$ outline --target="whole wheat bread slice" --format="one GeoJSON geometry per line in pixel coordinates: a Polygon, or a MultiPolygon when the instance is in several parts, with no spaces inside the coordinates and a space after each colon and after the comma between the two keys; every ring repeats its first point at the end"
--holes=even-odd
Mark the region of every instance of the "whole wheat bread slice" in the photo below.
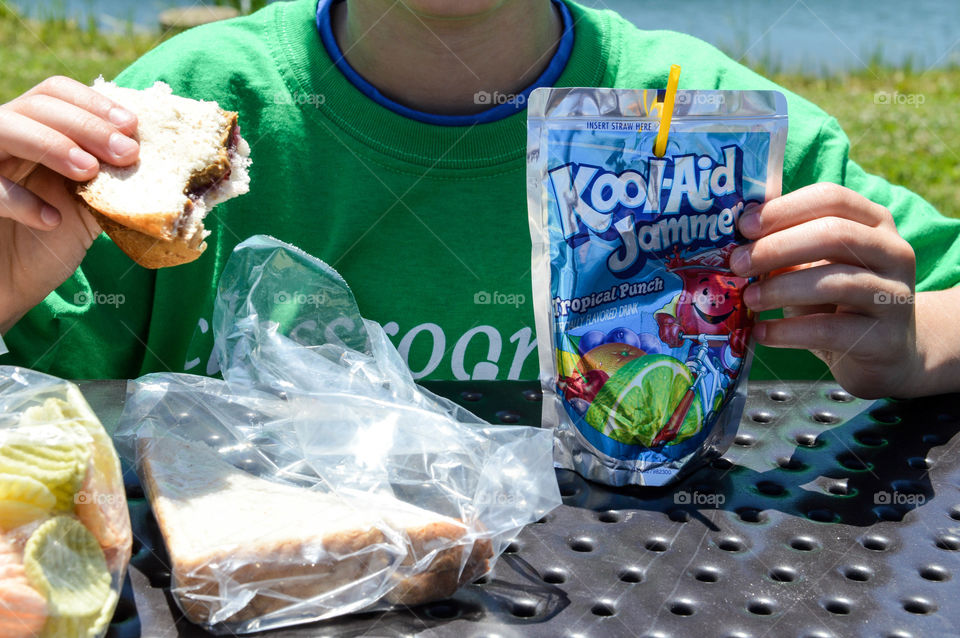
{"type": "Polygon", "coordinates": [[[167,436],[140,440],[142,478],[170,556],[176,596],[187,618],[199,624],[242,622],[280,611],[306,599],[318,597],[314,610],[338,606],[367,592],[389,574],[393,587],[384,599],[391,603],[413,605],[448,597],[461,585],[488,571],[492,552],[490,542],[469,539],[463,522],[389,498],[365,495],[347,504],[337,496],[261,478],[235,468],[204,444],[167,436]],[[398,560],[398,549],[405,549],[406,557],[398,560]]]}
{"type": "Polygon", "coordinates": [[[94,179],[76,186],[75,195],[93,214],[103,229],[123,251],[144,267],[155,268],[176,265],[197,259],[206,247],[203,218],[213,205],[249,191],[249,147],[237,131],[237,113],[221,109],[216,102],[193,100],[173,95],[169,86],[160,82],[140,92],[97,79],[93,88],[136,114],[138,118],[137,139],[140,145],[139,160],[131,166],[119,167],[104,164],[94,179]]]}

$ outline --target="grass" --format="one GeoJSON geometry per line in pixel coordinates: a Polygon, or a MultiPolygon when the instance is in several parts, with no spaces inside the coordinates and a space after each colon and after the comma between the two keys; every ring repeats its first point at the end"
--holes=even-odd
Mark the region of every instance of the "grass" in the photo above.
{"type": "MultiPolygon", "coordinates": [[[[840,75],[815,75],[782,71],[777,64],[760,62],[760,70],[782,85],[815,102],[838,119],[852,140],[851,156],[867,170],[921,194],[945,214],[960,218],[960,122],[956,114],[960,96],[960,68],[918,71],[909,63],[898,69],[883,65],[879,51],[864,70],[840,75]]],[[[89,84],[99,73],[110,79],[161,40],[160,34],[141,34],[130,28],[123,34],[104,34],[92,21],[81,25],[53,14],[41,20],[24,20],[0,0],[0,67],[4,76],[0,88],[0,103],[8,101],[50,75],[64,74],[89,84]]],[[[223,0],[229,4],[240,0],[223,0]]]]}

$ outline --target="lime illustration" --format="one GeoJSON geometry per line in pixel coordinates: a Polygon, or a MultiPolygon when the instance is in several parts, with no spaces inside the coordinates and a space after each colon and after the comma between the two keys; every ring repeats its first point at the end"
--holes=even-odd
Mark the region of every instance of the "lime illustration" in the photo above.
{"type": "MultiPolygon", "coordinates": [[[[685,364],[669,356],[663,355],[646,355],[626,362],[604,385],[597,394],[584,418],[589,425],[613,439],[626,444],[650,446],[657,435],[668,423],[693,381],[692,375],[685,364]]],[[[676,444],[695,435],[703,427],[703,414],[698,394],[690,401],[688,410],[675,437],[669,444],[676,444]]]]}

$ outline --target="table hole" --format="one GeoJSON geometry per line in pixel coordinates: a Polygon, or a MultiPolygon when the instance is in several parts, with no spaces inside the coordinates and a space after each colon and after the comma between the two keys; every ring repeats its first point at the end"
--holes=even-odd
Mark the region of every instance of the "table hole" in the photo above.
{"type": "Polygon", "coordinates": [[[800,433],[795,436],[795,440],[798,445],[808,448],[818,448],[824,446],[824,442],[818,439],[816,434],[812,433],[800,433]]]}
{"type": "Polygon", "coordinates": [[[947,441],[946,437],[939,434],[925,434],[922,438],[922,443],[929,445],[943,445],[947,441]]]}
{"type": "Polygon", "coordinates": [[[621,569],[618,575],[620,581],[633,584],[642,582],[643,578],[643,571],[637,567],[626,567],[628,568],[621,569]]]}
{"type": "Polygon", "coordinates": [[[743,447],[750,447],[755,444],[756,440],[751,434],[742,433],[735,436],[734,443],[735,445],[743,447]]]}
{"type": "Polygon", "coordinates": [[[884,634],[884,638],[914,638],[914,635],[908,632],[901,630],[897,630],[889,633],[884,634]]]}
{"type": "Polygon", "coordinates": [[[591,612],[597,616],[606,617],[615,616],[616,610],[613,602],[608,600],[597,601],[591,608],[591,612]]]}
{"type": "Polygon", "coordinates": [[[771,569],[769,576],[773,580],[777,582],[787,583],[794,582],[797,578],[797,572],[793,568],[786,566],[779,566],[771,569]]]}
{"type": "Polygon", "coordinates": [[[667,516],[671,521],[680,523],[684,523],[689,521],[691,517],[689,512],[685,510],[681,509],[674,509],[667,512],[667,516]]]}
{"type": "Polygon", "coordinates": [[[425,610],[427,616],[436,619],[453,619],[458,617],[462,614],[459,605],[454,601],[443,601],[431,604],[425,610]]]}
{"type": "Polygon", "coordinates": [[[485,574],[473,581],[473,584],[478,585],[484,585],[489,583],[491,579],[490,574],[485,574]]]}
{"type": "Polygon", "coordinates": [[[598,521],[605,523],[616,523],[621,521],[622,517],[621,513],[615,510],[608,510],[610,511],[601,512],[598,516],[598,521]]]}
{"type": "Polygon", "coordinates": [[[693,603],[688,600],[678,600],[670,603],[669,607],[669,611],[675,615],[682,616],[690,616],[694,614],[695,610],[693,603]]]}
{"type": "Polygon", "coordinates": [[[793,399],[793,395],[789,392],[785,391],[776,390],[768,393],[768,397],[772,400],[776,402],[785,402],[789,401],[793,399]]]}
{"type": "Polygon", "coordinates": [[[836,481],[831,483],[827,488],[828,493],[838,496],[848,496],[851,492],[851,488],[844,482],[840,481],[836,481]]]}
{"type": "Polygon", "coordinates": [[[872,470],[874,465],[851,452],[846,452],[839,454],[836,458],[837,462],[846,470],[859,472],[872,470]]]}
{"type": "Polygon", "coordinates": [[[960,505],[956,505],[949,510],[949,515],[951,519],[960,521],[960,505]]]}
{"type": "Polygon", "coordinates": [[[553,568],[545,571],[542,577],[543,581],[550,584],[561,584],[567,581],[567,572],[560,568],[553,568]]]}
{"type": "Polygon", "coordinates": [[[880,447],[885,445],[888,443],[887,439],[876,432],[871,430],[862,430],[854,433],[854,439],[861,445],[868,447],[880,447]]]}
{"type": "Polygon", "coordinates": [[[814,631],[802,634],[802,638],[835,638],[834,634],[825,631],[819,630],[814,631]]]}
{"type": "Polygon", "coordinates": [[[852,605],[850,601],[844,598],[831,598],[823,601],[822,605],[829,613],[837,615],[847,615],[851,613],[852,605]]]}
{"type": "Polygon", "coordinates": [[[950,534],[939,534],[936,539],[936,547],[949,551],[955,551],[960,550],[960,537],[950,534]]]}
{"type": "Polygon", "coordinates": [[[747,606],[747,610],[751,613],[756,615],[767,616],[772,615],[775,609],[773,601],[761,598],[750,601],[747,606]]]}
{"type": "Polygon", "coordinates": [[[519,423],[521,419],[520,415],[515,412],[507,410],[503,410],[496,412],[495,416],[499,419],[500,422],[507,424],[515,424],[519,423]]]}
{"type": "Polygon", "coordinates": [[[807,518],[814,521],[822,523],[837,523],[841,521],[840,515],[828,508],[817,508],[807,512],[807,518]]]}
{"type": "Polygon", "coordinates": [[[717,542],[718,548],[724,551],[731,552],[738,552],[746,550],[746,545],[744,541],[736,537],[728,537],[730,536],[721,538],[717,542]]]}
{"type": "Polygon", "coordinates": [[[579,490],[574,486],[569,485],[565,485],[560,487],[560,495],[564,498],[568,498],[576,495],[579,490]]]}
{"type": "Polygon", "coordinates": [[[867,567],[859,565],[851,565],[845,567],[841,570],[844,577],[851,581],[860,582],[866,582],[871,578],[873,574],[872,570],[867,567]]]}
{"type": "Polygon", "coordinates": [[[820,543],[815,539],[808,536],[799,536],[792,539],[789,544],[792,549],[799,551],[812,551],[820,549],[820,543]]]}
{"type": "Polygon", "coordinates": [[[812,415],[812,420],[819,424],[827,425],[839,423],[842,419],[831,413],[823,411],[818,411],[812,415]]]}
{"type": "Polygon", "coordinates": [[[511,614],[516,617],[525,618],[530,618],[536,616],[537,612],[537,605],[535,601],[531,600],[518,600],[513,602],[511,609],[511,614]]]}
{"type": "Polygon", "coordinates": [[[890,547],[890,542],[887,538],[877,535],[869,535],[861,539],[861,545],[866,549],[873,551],[885,551],[890,547]]]}
{"type": "Polygon", "coordinates": [[[707,583],[714,583],[718,581],[720,576],[720,573],[718,569],[713,567],[699,567],[694,572],[694,577],[697,581],[707,583]]]}
{"type": "Polygon", "coordinates": [[[754,422],[764,424],[771,423],[775,418],[773,414],[769,412],[763,411],[759,411],[751,414],[750,417],[754,422]]]}
{"type": "Polygon", "coordinates": [[[909,613],[921,615],[933,613],[936,609],[936,606],[930,601],[921,597],[912,597],[903,600],[903,609],[909,613]]]}
{"type": "Polygon", "coordinates": [[[508,554],[515,554],[519,552],[521,548],[520,543],[516,540],[511,540],[507,545],[503,551],[503,553],[508,554]]]}
{"type": "Polygon", "coordinates": [[[922,457],[910,457],[907,462],[910,467],[914,469],[921,470],[928,470],[933,467],[933,463],[930,459],[922,457]]]}
{"type": "Polygon", "coordinates": [[[532,524],[542,525],[545,524],[550,520],[550,516],[544,516],[539,519],[532,524]]]}
{"type": "Polygon", "coordinates": [[[854,397],[845,391],[841,389],[835,389],[828,392],[828,398],[833,401],[838,402],[853,402],[854,397]]]}
{"type": "Polygon", "coordinates": [[[739,519],[745,523],[758,524],[763,523],[767,521],[767,516],[760,510],[756,508],[745,507],[736,509],[735,512],[739,519]]]}
{"type": "Polygon", "coordinates": [[[898,522],[903,520],[903,512],[896,508],[889,506],[879,506],[872,509],[879,521],[898,522]]]}
{"type": "Polygon", "coordinates": [[[645,547],[648,551],[663,552],[670,548],[668,539],[661,537],[656,537],[646,540],[645,547]]]}
{"type": "Polygon", "coordinates": [[[475,402],[481,400],[483,396],[482,393],[474,391],[463,391],[459,394],[463,400],[471,402],[475,402]]]}
{"type": "Polygon", "coordinates": [[[809,466],[797,458],[791,457],[781,457],[777,459],[777,465],[782,469],[790,471],[800,471],[805,469],[809,466]]]}
{"type": "Polygon", "coordinates": [[[728,459],[722,457],[715,459],[711,462],[711,466],[715,469],[723,471],[728,470],[733,467],[733,463],[728,459]]]}
{"type": "Polygon", "coordinates": [[[761,493],[768,496],[781,496],[786,493],[786,489],[779,483],[772,481],[760,481],[756,483],[757,490],[761,493]]]}
{"type": "Polygon", "coordinates": [[[927,565],[920,568],[919,573],[921,577],[927,580],[937,582],[943,582],[949,580],[951,576],[949,571],[943,567],[938,565],[927,565]]]}
{"type": "Polygon", "coordinates": [[[579,552],[593,552],[595,543],[592,538],[580,537],[572,540],[569,545],[572,550],[579,552]]]}
{"type": "Polygon", "coordinates": [[[888,408],[878,408],[869,412],[869,416],[876,421],[883,424],[895,424],[900,422],[900,417],[888,408]]]}
{"type": "Polygon", "coordinates": [[[538,402],[542,401],[542,391],[538,389],[527,389],[522,392],[522,395],[525,400],[533,402],[538,402]]]}

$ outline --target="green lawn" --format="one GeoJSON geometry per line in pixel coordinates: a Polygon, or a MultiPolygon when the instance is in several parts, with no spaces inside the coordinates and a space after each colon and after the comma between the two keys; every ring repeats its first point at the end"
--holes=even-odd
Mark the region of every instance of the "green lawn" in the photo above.
{"type": "MultiPolygon", "coordinates": [[[[922,72],[875,67],[842,77],[819,78],[790,73],[774,73],[773,80],[813,101],[838,118],[852,141],[852,155],[865,169],[918,192],[948,215],[960,217],[960,120],[957,109],[960,98],[960,68],[922,72]]],[[[80,25],[61,19],[25,22],[0,2],[0,67],[3,79],[0,83],[0,103],[8,101],[49,75],[64,74],[88,83],[101,74],[110,79],[135,59],[160,41],[160,34],[141,34],[103,35],[92,25],[80,25]]]]}

